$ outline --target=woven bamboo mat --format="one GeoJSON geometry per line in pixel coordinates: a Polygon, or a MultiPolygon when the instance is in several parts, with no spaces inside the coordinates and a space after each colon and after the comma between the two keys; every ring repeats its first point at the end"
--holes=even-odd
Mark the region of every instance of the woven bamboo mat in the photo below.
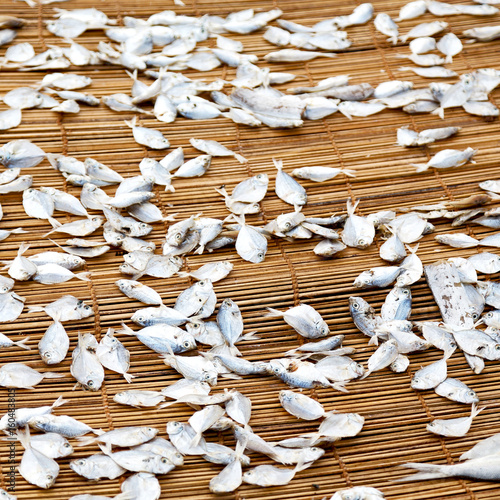
{"type": "MultiPolygon", "coordinates": [[[[156,200],[165,214],[178,213],[184,218],[197,213],[223,218],[228,214],[214,188],[224,184],[230,189],[247,176],[265,172],[275,179],[271,157],[282,158],[287,171],[299,166],[316,165],[355,168],[356,179],[337,178],[322,184],[304,182],[309,199],[304,211],[308,216],[344,213],[347,199],[360,199],[359,214],[454,199],[480,192],[478,181],[499,177],[499,123],[447,109],[445,123],[434,115],[409,116],[398,110],[387,110],[373,117],[348,120],[338,113],[321,121],[306,121],[302,128],[290,130],[250,129],[223,118],[207,121],[178,120],[166,125],[142,114],[141,124],[161,129],[174,147],[182,146],[189,158],[195,154],[188,141],[192,137],[215,139],[249,159],[245,166],[231,159],[215,158],[208,173],[200,179],[175,180],[175,194],[156,191],[156,200]],[[443,124],[463,127],[458,137],[427,147],[405,149],[395,145],[395,130],[402,125],[414,125],[418,130],[443,124]],[[476,164],[441,172],[416,173],[409,163],[426,161],[430,155],[446,147],[461,149],[469,146],[479,149],[476,164]]],[[[378,372],[363,381],[348,384],[348,395],[328,389],[306,390],[329,410],[361,413],[367,420],[361,434],[327,447],[325,455],[310,468],[298,474],[289,486],[265,489],[244,485],[223,499],[321,499],[346,486],[367,485],[382,489],[388,499],[500,499],[500,486],[493,483],[455,479],[394,484],[393,480],[408,473],[397,466],[405,462],[453,463],[477,441],[500,431],[499,409],[500,367],[490,361],[481,375],[473,375],[460,352],[455,353],[448,363],[449,376],[459,378],[473,388],[487,408],[476,418],[467,437],[446,439],[429,434],[424,427],[433,418],[467,416],[471,407],[444,400],[432,391],[416,392],[410,388],[411,373],[440,357],[439,351],[410,354],[411,364],[406,373],[378,372]]],[[[257,266],[241,260],[233,249],[185,258],[187,271],[210,261],[227,259],[234,263],[233,273],[214,286],[218,299],[231,298],[241,307],[247,332],[257,330],[260,340],[240,344],[244,358],[253,360],[277,358],[303,341],[281,320],[261,317],[266,306],[284,309],[303,301],[313,306],[324,316],[333,332],[346,334],[344,345],[357,348],[353,358],[364,364],[374,350],[354,327],[348,311],[348,296],[359,293],[378,309],[389,289],[361,292],[352,288],[353,277],[370,267],[385,265],[378,255],[379,240],[367,250],[347,249],[340,257],[324,261],[311,253],[316,241],[284,242],[271,240],[265,262],[257,266]]],[[[180,377],[161,362],[158,355],[130,337],[118,336],[132,354],[131,373],[137,377],[130,386],[118,375],[108,371],[102,389],[96,393],[73,390],[74,381],[69,374],[70,356],[54,369],[66,377],[40,383],[34,391],[17,390],[17,407],[51,404],[60,394],[71,402],[55,412],[70,415],[103,430],[146,423],[159,429],[163,437],[167,420],[186,420],[193,411],[182,403],[162,410],[125,408],[113,402],[113,395],[127,388],[158,390],[180,377]]],[[[82,159],[89,155],[127,176],[139,174],[138,164],[144,156],[163,157],[136,144],[123,121],[133,114],[115,113],[102,105],[97,109],[82,107],[79,115],[59,117],[47,110],[25,110],[20,127],[1,133],[0,144],[18,138],[30,139],[47,152],[68,154],[82,159]]],[[[52,18],[53,7],[74,9],[93,6],[120,20],[125,15],[145,18],[167,8],[186,15],[223,14],[249,7],[264,10],[279,6],[284,18],[309,25],[325,18],[351,13],[356,1],[224,1],[194,0],[183,8],[158,0],[73,1],[30,9],[22,2],[2,0],[0,13],[20,16],[29,22],[15,41],[30,41],[37,51],[64,43],[43,28],[43,21],[52,18]]],[[[87,269],[93,275],[90,283],[74,280],[62,285],[43,286],[33,282],[16,284],[15,291],[30,305],[44,304],[65,294],[73,294],[93,305],[95,317],[65,324],[74,349],[78,331],[94,333],[99,339],[109,326],[116,328],[142,305],[124,297],[113,284],[120,276],[121,253],[112,251],[101,257],[88,260],[87,269]]],[[[402,63],[394,55],[409,52],[407,47],[391,47],[371,24],[347,29],[354,46],[334,59],[321,58],[307,63],[273,65],[276,71],[290,71],[304,77],[287,85],[311,84],[334,74],[349,74],[353,83],[370,82],[373,86],[388,79],[404,77],[422,88],[431,81],[396,70],[402,63]]],[[[253,414],[250,424],[255,432],[270,441],[313,431],[318,424],[296,420],[280,407],[277,393],[286,386],[276,379],[246,377],[238,381],[220,381],[217,390],[233,387],[252,398],[253,414]]],[[[47,491],[36,489],[17,475],[16,492],[20,499],[63,499],[82,492],[112,496],[119,493],[120,480],[89,483],[69,469],[69,460],[98,452],[96,445],[77,449],[71,457],[59,460],[61,471],[55,487],[47,491]]],[[[192,456],[179,468],[160,478],[163,498],[204,500],[215,498],[208,490],[208,481],[222,469],[192,456]]],[[[11,237],[2,243],[2,259],[13,259],[21,241],[31,242],[29,254],[55,248],[43,235],[50,229],[48,222],[25,218],[20,193],[0,196],[4,212],[1,228],[24,227],[30,234],[11,237]]],[[[51,320],[43,313],[29,314],[25,311],[15,323],[0,325],[1,331],[17,340],[29,334],[32,351],[13,349],[0,351],[0,362],[27,362],[33,367],[45,370],[35,347],[51,320]]],[[[74,70],[94,79],[90,91],[98,96],[130,91],[131,80],[120,67],[101,66],[74,70]]],[[[483,67],[499,67],[498,42],[467,45],[450,67],[460,73],[483,67]]],[[[434,234],[455,230],[440,220],[435,233],[422,238],[418,253],[425,265],[442,258],[472,255],[476,250],[456,250],[436,244],[434,234]]],[[[424,279],[413,285],[413,320],[438,320],[440,315],[424,279]]],[[[63,177],[45,162],[27,172],[35,175],[34,186],[54,186],[76,195],[80,190],[65,184],[63,177]]],[[[170,307],[178,294],[192,282],[175,277],[165,280],[144,277],[141,281],[155,288],[170,307]]],[[[247,217],[251,224],[262,224],[291,209],[275,196],[273,179],[260,216],[247,217]]],[[[0,93],[40,81],[44,74],[1,71],[0,93]]],[[[498,23],[498,15],[492,18],[449,17],[449,29],[457,34],[470,27],[498,23]]],[[[273,49],[258,32],[247,36],[230,35],[243,42],[247,51],[261,56],[273,49]]],[[[202,75],[187,70],[186,75],[208,80],[233,77],[234,69],[222,67],[202,75]]],[[[396,16],[404,1],[374,0],[375,11],[396,16]]],[[[0,442],[0,486],[6,487],[8,446],[0,442]]],[[[92,49],[105,35],[91,31],[77,40],[92,49]]],[[[160,247],[167,227],[159,222],[148,239],[160,247]]],[[[234,446],[234,440],[228,433],[210,434],[208,439],[234,446]]],[[[436,19],[429,14],[417,20],[400,22],[401,33],[418,23],[436,19]]],[[[482,236],[493,233],[480,226],[469,226],[469,235],[482,236]]],[[[0,392],[0,408],[4,414],[7,404],[6,389],[0,392]]],[[[253,465],[272,462],[264,456],[252,455],[253,465]]],[[[498,89],[491,94],[493,102],[500,97],[498,89]]]]}

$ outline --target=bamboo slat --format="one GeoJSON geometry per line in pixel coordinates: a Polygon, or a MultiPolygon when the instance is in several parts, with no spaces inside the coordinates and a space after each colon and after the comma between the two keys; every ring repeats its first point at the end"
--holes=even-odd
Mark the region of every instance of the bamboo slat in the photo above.
{"type": "MultiPolygon", "coordinates": [[[[322,184],[303,181],[309,200],[303,211],[310,216],[345,212],[346,200],[360,199],[359,214],[456,199],[480,192],[479,181],[498,177],[498,120],[487,121],[458,109],[446,110],[445,122],[433,115],[408,115],[398,110],[386,110],[372,117],[348,120],[338,113],[320,121],[308,121],[299,129],[244,128],[224,118],[196,122],[180,118],[168,125],[142,114],[140,124],[162,130],[174,148],[182,145],[188,159],[197,153],[189,144],[190,137],[215,139],[249,159],[243,166],[230,158],[215,158],[207,174],[200,179],[175,180],[175,194],[156,190],[155,201],[165,214],[178,213],[181,219],[202,211],[206,216],[224,218],[228,212],[214,188],[224,184],[229,190],[246,177],[264,172],[271,176],[270,190],[262,204],[262,214],[248,217],[250,224],[262,225],[290,209],[274,193],[272,156],[283,159],[286,172],[301,166],[321,165],[356,169],[356,179],[337,178],[322,184]],[[411,125],[418,130],[445,125],[462,127],[461,133],[447,141],[407,150],[395,145],[397,127],[411,125]],[[465,149],[468,145],[478,149],[477,164],[453,169],[416,174],[410,163],[420,163],[443,148],[465,149]]],[[[475,389],[486,409],[476,418],[466,437],[446,439],[429,434],[424,427],[432,419],[468,415],[470,408],[441,398],[432,391],[416,392],[409,387],[412,374],[422,366],[440,358],[440,352],[434,349],[410,355],[411,365],[405,373],[397,374],[384,370],[348,385],[348,394],[321,388],[305,391],[330,410],[361,413],[367,420],[361,434],[326,447],[326,455],[286,486],[266,489],[243,485],[235,493],[217,496],[222,499],[322,499],[347,486],[367,485],[380,488],[390,500],[483,500],[500,498],[500,487],[494,483],[456,479],[400,484],[392,481],[408,473],[398,466],[405,462],[456,463],[459,455],[484,438],[500,431],[499,408],[500,366],[490,361],[481,375],[474,375],[459,351],[450,358],[447,372],[475,389]]],[[[375,349],[354,327],[348,311],[348,296],[361,295],[379,310],[388,290],[359,291],[351,286],[354,278],[363,270],[384,264],[378,256],[379,236],[375,244],[365,251],[349,248],[333,260],[322,260],[311,252],[317,241],[271,241],[265,262],[257,266],[241,260],[233,248],[186,258],[185,271],[213,261],[227,259],[235,265],[232,274],[214,286],[219,302],[231,297],[242,309],[246,332],[256,331],[261,339],[240,344],[244,358],[264,361],[279,356],[304,341],[280,319],[262,317],[265,307],[287,308],[302,301],[316,307],[334,332],[346,335],[344,345],[357,348],[353,358],[364,364],[375,349]]],[[[113,395],[128,388],[158,390],[180,378],[152,351],[131,337],[118,335],[132,355],[131,372],[136,377],[130,386],[122,377],[108,370],[101,390],[95,393],[74,389],[74,379],[69,375],[70,357],[52,369],[65,378],[44,381],[33,390],[17,390],[16,407],[47,405],[60,395],[71,402],[56,411],[105,430],[144,423],[159,428],[161,436],[166,437],[165,426],[169,420],[187,421],[193,410],[182,403],[161,410],[124,407],[113,402],[113,395]]],[[[47,110],[24,110],[21,126],[1,133],[0,144],[22,137],[33,141],[45,151],[99,160],[126,176],[138,175],[138,164],[144,156],[160,159],[163,155],[136,144],[123,120],[132,118],[133,114],[114,112],[102,105],[96,109],[82,106],[80,114],[59,116],[47,110]]],[[[19,31],[16,42],[30,41],[37,52],[64,42],[44,29],[44,22],[52,18],[54,7],[70,9],[96,7],[121,24],[125,15],[143,18],[169,8],[186,15],[225,14],[248,7],[263,11],[279,6],[283,18],[308,25],[333,16],[349,14],[360,1],[230,0],[191,0],[184,8],[160,1],[119,0],[111,2],[82,0],[31,8],[22,2],[3,0],[0,13],[26,18],[28,25],[19,31]]],[[[75,295],[93,306],[95,317],[65,324],[74,349],[78,332],[92,332],[99,338],[109,328],[117,328],[142,305],[123,296],[115,285],[124,253],[116,250],[86,262],[91,282],[74,281],[46,287],[33,282],[16,283],[15,290],[30,305],[44,304],[65,294],[75,295]]],[[[406,79],[423,89],[431,81],[397,69],[407,63],[395,55],[409,52],[407,45],[392,46],[370,24],[347,28],[353,46],[333,59],[320,58],[306,63],[271,64],[273,71],[294,72],[302,78],[278,87],[283,90],[338,74],[349,74],[353,83],[370,82],[373,86],[389,79],[406,79]]],[[[253,399],[252,430],[271,442],[316,430],[317,424],[296,420],[279,406],[278,393],[286,385],[270,377],[245,377],[239,381],[221,379],[216,390],[234,387],[253,399]]],[[[20,499],[63,499],[82,492],[112,496],[119,494],[122,479],[89,483],[69,469],[69,461],[99,451],[95,445],[77,449],[72,456],[58,460],[62,471],[53,489],[41,491],[16,474],[16,493],[20,499]]],[[[14,258],[21,241],[30,241],[29,255],[55,247],[44,235],[51,229],[46,221],[26,218],[19,194],[0,195],[4,216],[0,224],[1,229],[25,228],[28,235],[13,235],[1,244],[2,261],[14,258]]],[[[162,498],[200,500],[217,498],[208,491],[208,481],[222,469],[197,457],[186,457],[185,465],[160,478],[162,498]]],[[[29,334],[31,350],[7,349],[0,351],[0,362],[25,362],[36,369],[46,370],[35,348],[51,320],[42,313],[29,314],[26,309],[16,322],[1,325],[1,331],[17,340],[29,334]]],[[[94,79],[89,91],[100,97],[120,92],[129,93],[132,81],[120,67],[102,66],[70,69],[94,79]]],[[[484,67],[499,67],[498,42],[467,44],[449,67],[460,74],[484,67]]],[[[436,244],[433,235],[457,230],[441,219],[435,222],[436,232],[421,239],[418,254],[425,265],[442,258],[473,255],[475,249],[457,250],[436,244]]],[[[413,320],[439,320],[439,311],[423,278],[413,286],[413,320]]],[[[78,196],[79,189],[66,184],[61,175],[46,162],[25,171],[35,176],[34,187],[53,186],[78,196]]],[[[170,307],[178,294],[193,282],[176,276],[165,280],[146,277],[140,280],[158,291],[170,307]]],[[[41,81],[44,73],[1,70],[0,93],[41,81]]],[[[500,15],[486,18],[463,16],[447,17],[448,31],[459,35],[465,29],[499,23],[500,15]]],[[[250,35],[230,35],[259,57],[275,49],[262,38],[263,30],[250,35]]],[[[236,70],[224,66],[203,74],[188,70],[186,76],[208,80],[233,78],[236,70]]],[[[396,17],[404,1],[374,0],[375,10],[396,17]]],[[[0,487],[7,487],[8,443],[0,440],[0,487]]],[[[78,38],[78,42],[92,49],[105,38],[102,32],[90,31],[78,38]]],[[[147,239],[160,248],[168,225],[158,222],[147,239]]],[[[228,433],[207,433],[207,439],[234,446],[234,440],[228,433]]],[[[487,228],[470,224],[464,231],[479,238],[495,233],[487,228]]],[[[417,20],[399,22],[403,34],[415,24],[437,19],[428,13],[417,20]]],[[[265,457],[251,453],[253,466],[272,462],[265,457]]],[[[0,390],[0,414],[7,408],[7,390],[0,390]]],[[[58,212],[55,217],[64,223],[72,218],[58,212]]],[[[489,95],[494,104],[500,97],[499,89],[489,95]]],[[[58,244],[66,240],[60,234],[51,235],[58,244]]],[[[200,45],[215,46],[214,38],[200,45]]],[[[17,464],[23,450],[17,445],[17,464]]],[[[102,239],[99,232],[91,238],[102,239]]]]}

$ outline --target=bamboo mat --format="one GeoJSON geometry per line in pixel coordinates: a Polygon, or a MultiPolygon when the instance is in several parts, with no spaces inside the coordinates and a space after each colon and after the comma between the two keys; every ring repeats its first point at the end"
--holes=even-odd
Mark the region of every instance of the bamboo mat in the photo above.
{"type": "MultiPolygon", "coordinates": [[[[202,211],[206,216],[224,218],[228,212],[214,188],[224,184],[229,190],[246,177],[263,172],[270,174],[270,190],[262,204],[262,215],[247,217],[250,223],[260,225],[291,209],[275,196],[272,157],[282,158],[286,172],[300,166],[321,165],[356,169],[356,179],[337,178],[322,185],[304,181],[309,199],[303,213],[320,216],[345,212],[346,200],[360,199],[359,214],[454,199],[480,192],[477,182],[499,177],[499,121],[488,122],[457,109],[447,110],[445,123],[432,114],[409,116],[398,110],[386,110],[372,117],[348,120],[338,113],[321,121],[306,121],[303,127],[294,130],[250,129],[227,120],[191,121],[180,118],[168,125],[142,114],[140,124],[162,130],[174,148],[182,145],[188,158],[197,154],[189,144],[189,137],[215,139],[249,159],[244,166],[231,159],[215,158],[207,174],[200,179],[175,180],[175,194],[156,191],[155,201],[165,214],[178,213],[182,219],[202,211]],[[396,129],[406,124],[421,129],[445,125],[463,127],[456,137],[425,147],[405,149],[395,145],[396,129]],[[412,162],[425,162],[436,150],[478,148],[477,164],[440,172],[416,174],[412,162]]],[[[348,394],[320,388],[304,392],[319,400],[327,410],[359,413],[367,419],[361,434],[326,447],[325,456],[298,476],[287,486],[266,489],[245,485],[221,499],[322,499],[347,486],[369,485],[381,489],[389,500],[466,499],[500,499],[500,486],[493,483],[455,479],[409,483],[393,483],[408,472],[397,466],[405,462],[452,463],[479,440],[500,431],[499,409],[500,366],[490,361],[481,375],[473,375],[459,351],[448,361],[449,376],[458,378],[475,390],[486,408],[474,421],[470,432],[463,438],[444,439],[428,433],[424,427],[433,418],[468,416],[471,407],[444,400],[432,391],[416,392],[409,387],[412,373],[442,355],[435,349],[410,355],[411,363],[406,373],[396,374],[384,369],[361,381],[348,384],[348,394]]],[[[186,258],[186,271],[215,260],[229,259],[235,266],[229,277],[214,285],[219,302],[231,297],[242,309],[246,332],[257,331],[261,339],[239,345],[245,359],[267,360],[281,355],[304,341],[279,319],[261,317],[265,307],[286,308],[303,301],[318,309],[334,333],[346,334],[344,345],[357,348],[353,359],[364,364],[374,350],[354,327],[348,311],[348,296],[363,295],[378,311],[389,289],[361,291],[352,288],[353,278],[370,267],[385,265],[378,255],[379,240],[366,251],[349,248],[337,258],[325,261],[311,253],[316,241],[291,242],[272,240],[264,263],[255,266],[240,259],[233,248],[186,258]]],[[[111,429],[129,425],[152,425],[166,438],[165,425],[168,420],[186,421],[193,411],[182,403],[161,410],[124,407],[113,402],[113,396],[124,389],[160,389],[179,378],[156,354],[131,337],[117,335],[131,353],[131,373],[137,377],[129,386],[121,376],[108,371],[102,389],[96,393],[73,390],[74,380],[69,374],[70,357],[53,369],[66,377],[42,382],[33,391],[17,390],[16,407],[47,405],[60,395],[71,402],[54,412],[78,418],[95,428],[111,429]]],[[[59,116],[47,110],[24,110],[21,126],[1,133],[0,144],[22,137],[33,141],[45,151],[84,158],[89,155],[127,176],[137,175],[139,161],[146,156],[160,159],[163,155],[137,145],[124,121],[134,115],[113,112],[102,105],[95,109],[82,106],[80,114],[59,116]]],[[[31,9],[22,2],[1,0],[0,13],[19,16],[29,21],[15,41],[30,41],[38,51],[64,42],[44,29],[43,21],[52,18],[53,7],[73,9],[94,6],[119,21],[126,15],[145,18],[164,9],[197,16],[207,13],[222,15],[245,8],[268,10],[276,6],[283,10],[282,18],[310,25],[318,20],[349,13],[358,4],[354,1],[221,1],[195,0],[180,8],[171,2],[128,0],[78,0],[31,9]]],[[[141,304],[124,297],[112,283],[121,277],[122,252],[112,251],[86,264],[93,277],[89,283],[73,280],[61,285],[44,286],[34,283],[16,283],[15,291],[26,299],[26,305],[44,304],[68,293],[93,304],[95,317],[65,324],[71,340],[70,353],[75,346],[78,331],[94,333],[99,338],[109,327],[118,328],[141,304]]],[[[337,74],[349,74],[353,83],[370,82],[373,86],[388,79],[404,78],[423,88],[431,81],[396,70],[407,63],[396,58],[396,53],[409,53],[408,47],[391,47],[371,24],[347,29],[354,45],[335,59],[322,58],[306,63],[271,65],[274,71],[289,71],[304,77],[280,88],[314,83],[337,74]]],[[[253,402],[251,425],[255,432],[270,441],[314,431],[318,424],[296,420],[279,406],[278,393],[287,386],[272,377],[247,377],[237,381],[220,381],[216,391],[235,386],[253,402]]],[[[97,446],[87,446],[58,461],[62,469],[54,487],[46,492],[32,486],[17,474],[16,493],[20,499],[63,499],[82,492],[113,496],[120,492],[120,479],[89,483],[69,469],[68,461],[97,452],[97,446]]],[[[208,483],[222,468],[191,456],[184,465],[161,477],[162,498],[204,500],[216,498],[208,491],[208,483]]],[[[13,236],[2,243],[2,259],[12,259],[22,240],[32,243],[28,255],[55,247],[43,236],[50,228],[47,222],[26,218],[19,193],[0,196],[4,212],[1,229],[25,228],[30,234],[13,236]]],[[[44,313],[29,314],[25,311],[15,323],[0,325],[0,331],[18,340],[28,334],[32,351],[5,349],[0,352],[0,362],[25,362],[46,372],[35,347],[51,321],[44,313]]],[[[94,79],[89,91],[99,96],[120,92],[130,93],[131,80],[120,67],[103,66],[73,70],[94,79]]],[[[499,41],[466,46],[450,67],[461,74],[482,67],[500,67],[499,41]]],[[[425,265],[441,258],[472,255],[476,250],[456,250],[436,244],[434,234],[456,230],[440,220],[435,233],[422,238],[418,253],[425,265]]],[[[413,286],[412,320],[439,320],[439,311],[423,278],[413,286]]],[[[77,195],[80,189],[65,184],[63,177],[45,162],[25,172],[35,175],[34,187],[53,186],[77,195]]],[[[146,277],[140,280],[156,289],[169,307],[191,280],[175,277],[164,280],[146,277]]],[[[3,71],[0,75],[0,94],[41,80],[44,74],[3,71]]],[[[443,19],[457,36],[466,28],[499,23],[499,15],[489,18],[458,16],[443,19]]],[[[245,44],[246,51],[261,56],[275,48],[262,39],[263,30],[247,36],[229,35],[245,44]]],[[[204,74],[186,70],[186,75],[207,80],[234,77],[234,69],[222,67],[204,74]]],[[[404,1],[374,1],[375,12],[386,12],[395,18],[404,1]]],[[[0,486],[6,487],[8,444],[0,442],[0,486]]],[[[76,40],[91,49],[104,37],[103,32],[89,32],[76,40]]],[[[148,239],[161,248],[167,225],[158,222],[148,239]]],[[[229,433],[208,433],[208,439],[234,447],[234,439],[229,433]]],[[[402,34],[418,23],[436,20],[429,13],[417,20],[399,22],[402,34]]],[[[494,233],[480,226],[467,226],[470,235],[483,236],[494,233]]],[[[261,455],[251,454],[253,466],[272,462],[261,455]]],[[[7,404],[7,390],[0,390],[0,408],[4,414],[7,404]]],[[[490,95],[493,103],[500,97],[498,88],[490,95]]],[[[59,244],[66,239],[53,234],[59,244]]],[[[63,222],[71,219],[55,214],[63,222]]],[[[213,47],[213,38],[204,43],[213,47]]]]}

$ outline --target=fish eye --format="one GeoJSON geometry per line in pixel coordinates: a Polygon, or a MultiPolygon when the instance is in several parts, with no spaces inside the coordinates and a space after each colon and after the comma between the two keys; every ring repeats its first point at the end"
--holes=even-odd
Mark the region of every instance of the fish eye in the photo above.
{"type": "Polygon", "coordinates": [[[183,344],[183,345],[185,348],[189,348],[190,347],[190,343],[189,341],[185,341],[183,344]]]}
{"type": "Polygon", "coordinates": [[[358,245],[364,245],[366,244],[366,240],[362,239],[359,239],[357,242],[358,245]]]}
{"type": "Polygon", "coordinates": [[[180,241],[182,241],[182,235],[179,233],[178,232],[175,236],[175,240],[180,241]]]}
{"type": "Polygon", "coordinates": [[[63,447],[68,448],[69,448],[72,446],[68,443],[64,443],[63,447]]]}
{"type": "Polygon", "coordinates": [[[87,382],[87,386],[92,387],[94,386],[94,382],[91,380],[90,380],[87,382]]]}
{"type": "Polygon", "coordinates": [[[471,390],[467,392],[468,395],[472,397],[475,397],[476,395],[474,391],[471,390]]]}
{"type": "Polygon", "coordinates": [[[275,373],[279,373],[280,371],[279,367],[276,367],[273,369],[275,373]]]}
{"type": "Polygon", "coordinates": [[[45,352],[44,355],[45,358],[50,359],[51,357],[51,353],[49,352],[45,352]]]}
{"type": "Polygon", "coordinates": [[[85,465],[86,461],[85,459],[82,459],[78,461],[77,464],[80,465],[85,465]]]}
{"type": "Polygon", "coordinates": [[[164,457],[161,459],[161,462],[165,464],[166,463],[168,463],[168,459],[164,457]]]}
{"type": "Polygon", "coordinates": [[[493,314],[492,312],[488,312],[485,316],[485,318],[489,319],[493,318],[493,314]]]}
{"type": "Polygon", "coordinates": [[[257,255],[258,258],[261,259],[265,256],[264,255],[262,252],[259,252],[257,255]]]}
{"type": "Polygon", "coordinates": [[[91,310],[91,307],[88,305],[86,305],[85,308],[87,310],[91,310]]]}
{"type": "Polygon", "coordinates": [[[100,222],[100,219],[98,217],[94,217],[93,219],[92,217],[92,222],[100,222]]]}
{"type": "Polygon", "coordinates": [[[327,334],[329,330],[327,326],[326,326],[322,328],[321,333],[325,335],[327,334]]]}
{"type": "Polygon", "coordinates": [[[475,320],[479,318],[479,314],[477,313],[473,313],[472,315],[472,319],[475,320]]]}
{"type": "Polygon", "coordinates": [[[263,177],[263,175],[261,174],[259,174],[255,177],[258,179],[262,179],[263,177]]]}
{"type": "Polygon", "coordinates": [[[2,287],[2,291],[5,292],[9,291],[9,288],[7,286],[3,286],[5,287],[2,287]]]}
{"type": "Polygon", "coordinates": [[[358,310],[360,306],[359,305],[356,301],[354,304],[353,302],[353,306],[352,304],[353,309],[358,310]]]}
{"type": "Polygon", "coordinates": [[[199,281],[198,284],[200,287],[204,287],[206,285],[206,281],[202,280],[203,281],[199,281]]]}
{"type": "Polygon", "coordinates": [[[495,347],[496,350],[500,350],[500,344],[496,344],[495,347]]]}
{"type": "Polygon", "coordinates": [[[47,481],[48,480],[52,480],[53,478],[53,476],[49,474],[46,476],[47,481]]]}
{"type": "Polygon", "coordinates": [[[290,229],[291,225],[291,224],[290,222],[286,222],[284,225],[285,229],[288,229],[286,230],[290,229]]]}
{"type": "Polygon", "coordinates": [[[403,291],[403,293],[405,296],[409,296],[410,295],[410,291],[406,289],[403,291]]]}

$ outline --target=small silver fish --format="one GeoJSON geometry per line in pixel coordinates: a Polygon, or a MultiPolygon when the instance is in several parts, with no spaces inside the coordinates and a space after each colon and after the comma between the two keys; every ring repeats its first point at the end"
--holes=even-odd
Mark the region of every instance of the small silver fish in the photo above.
{"type": "Polygon", "coordinates": [[[84,389],[95,391],[99,390],[104,380],[104,370],[95,352],[98,346],[97,341],[93,335],[89,333],[81,334],[79,331],[78,340],[78,346],[73,350],[72,357],[72,363],[70,367],[71,374],[84,389]]]}
{"type": "Polygon", "coordinates": [[[279,394],[280,403],[286,411],[300,419],[307,420],[317,420],[325,415],[325,410],[321,404],[308,396],[288,390],[282,390],[279,394]]]}
{"type": "Polygon", "coordinates": [[[101,339],[95,351],[99,362],[106,368],[118,373],[122,374],[126,381],[130,383],[134,377],[134,376],[126,372],[130,369],[130,353],[119,340],[114,337],[113,333],[113,329],[109,328],[107,332],[101,339]]]}
{"type": "Polygon", "coordinates": [[[316,310],[312,306],[305,304],[300,304],[299,306],[293,307],[284,312],[271,308],[267,308],[268,312],[264,316],[273,317],[283,317],[283,320],[293,328],[301,335],[306,338],[319,338],[327,336],[330,332],[327,324],[316,310]]]}

